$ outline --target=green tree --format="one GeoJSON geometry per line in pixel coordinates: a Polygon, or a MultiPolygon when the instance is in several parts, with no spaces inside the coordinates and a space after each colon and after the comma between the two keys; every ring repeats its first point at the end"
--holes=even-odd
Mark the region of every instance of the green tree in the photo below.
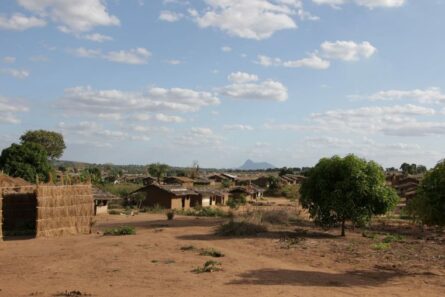
{"type": "Polygon", "coordinates": [[[36,178],[44,182],[48,182],[51,174],[52,168],[48,161],[48,157],[46,152],[40,145],[32,143],[26,143],[22,144],[12,144],[10,147],[3,150],[0,157],[0,169],[10,176],[22,178],[32,183],[36,182],[36,178]]]}
{"type": "Polygon", "coordinates": [[[166,175],[169,169],[169,166],[165,164],[157,163],[153,163],[155,164],[150,164],[148,170],[151,176],[156,177],[158,182],[159,184],[161,180],[165,175],[166,175]]]}
{"type": "Polygon", "coordinates": [[[407,207],[408,213],[412,215],[415,219],[423,224],[430,225],[437,225],[442,227],[445,226],[445,160],[436,165],[433,169],[426,173],[417,190],[417,194],[413,200],[409,202],[407,207]]]}
{"type": "Polygon", "coordinates": [[[46,152],[49,158],[53,160],[61,157],[66,147],[64,141],[62,134],[55,132],[43,130],[35,130],[33,131],[28,131],[20,137],[21,142],[22,144],[29,143],[34,143],[42,146],[46,152]]]}
{"type": "Polygon", "coordinates": [[[308,174],[308,178],[303,181],[300,190],[301,195],[300,200],[303,207],[309,210],[311,217],[314,218],[316,223],[325,227],[330,227],[341,223],[341,235],[345,237],[345,221],[351,221],[355,224],[362,224],[370,220],[373,215],[383,214],[395,207],[398,201],[398,197],[395,191],[386,185],[384,173],[380,166],[376,163],[372,161],[368,162],[353,155],[349,155],[344,158],[336,156],[329,158],[323,158],[318,163],[308,174]]]}
{"type": "Polygon", "coordinates": [[[80,176],[83,181],[90,179],[93,184],[98,184],[102,183],[102,179],[101,170],[97,167],[88,167],[81,172],[80,176]]]}

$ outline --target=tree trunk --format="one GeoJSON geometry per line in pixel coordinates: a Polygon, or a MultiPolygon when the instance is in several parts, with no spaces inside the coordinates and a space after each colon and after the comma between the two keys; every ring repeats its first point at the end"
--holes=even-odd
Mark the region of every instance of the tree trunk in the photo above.
{"type": "Polygon", "coordinates": [[[342,220],[341,231],[341,236],[343,236],[344,238],[345,234],[345,219],[342,220]]]}

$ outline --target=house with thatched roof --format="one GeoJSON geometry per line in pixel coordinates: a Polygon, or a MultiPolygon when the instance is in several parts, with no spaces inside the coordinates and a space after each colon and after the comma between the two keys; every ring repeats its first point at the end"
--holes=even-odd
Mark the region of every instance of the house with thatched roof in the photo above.
{"type": "Polygon", "coordinates": [[[93,199],[92,195],[91,184],[82,184],[80,185],[59,186],[49,185],[32,185],[8,187],[0,187],[0,240],[3,236],[14,235],[29,235],[39,237],[46,237],[59,236],[68,234],[91,233],[93,210],[93,199]]]}
{"type": "Polygon", "coordinates": [[[115,201],[121,199],[121,198],[110,193],[97,187],[93,187],[92,189],[94,204],[94,215],[105,214],[109,213],[108,212],[108,206],[111,201],[115,201]]]}
{"type": "Polygon", "coordinates": [[[194,180],[190,178],[182,176],[171,176],[169,177],[165,177],[163,181],[165,183],[163,184],[172,185],[180,185],[184,187],[193,187],[193,184],[194,180]]]}
{"type": "Polygon", "coordinates": [[[245,197],[247,201],[251,201],[256,200],[262,198],[264,193],[264,189],[254,185],[249,185],[251,186],[239,186],[233,187],[228,191],[229,195],[229,197],[233,197],[236,198],[241,196],[245,197]]]}
{"type": "Polygon", "coordinates": [[[130,196],[133,196],[137,194],[141,194],[145,196],[145,200],[143,200],[142,205],[148,207],[152,207],[159,206],[166,209],[185,209],[190,208],[193,203],[191,203],[191,200],[199,195],[198,193],[181,185],[161,185],[154,183],[143,187],[131,193],[130,196]]]}

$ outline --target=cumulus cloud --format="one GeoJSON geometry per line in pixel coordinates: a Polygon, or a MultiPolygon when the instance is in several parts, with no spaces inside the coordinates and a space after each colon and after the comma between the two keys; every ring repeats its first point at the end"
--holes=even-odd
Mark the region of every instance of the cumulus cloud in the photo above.
{"type": "Polygon", "coordinates": [[[177,137],[174,142],[179,145],[183,145],[187,147],[211,147],[213,148],[222,144],[223,138],[215,133],[212,129],[205,127],[194,127],[185,133],[177,137]]]}
{"type": "Polygon", "coordinates": [[[159,20],[165,21],[168,22],[175,22],[180,20],[183,16],[183,14],[174,12],[172,11],[161,11],[160,15],[159,16],[159,20]]]}
{"type": "Polygon", "coordinates": [[[299,60],[289,61],[283,62],[283,66],[289,68],[302,68],[302,67],[306,68],[319,69],[321,70],[326,69],[330,67],[330,62],[321,58],[315,54],[311,54],[308,58],[304,58],[299,60]]]}
{"type": "Polygon", "coordinates": [[[223,128],[224,130],[237,131],[251,131],[255,129],[253,127],[249,125],[239,124],[226,124],[228,125],[224,125],[223,128]]]}
{"type": "Polygon", "coordinates": [[[237,99],[256,99],[261,100],[282,101],[286,101],[288,97],[288,91],[286,87],[280,82],[271,80],[267,80],[259,82],[252,82],[258,80],[258,76],[246,73],[239,72],[235,73],[231,73],[227,78],[233,83],[220,89],[220,93],[225,96],[237,99]]]}
{"type": "Polygon", "coordinates": [[[82,38],[88,40],[95,42],[97,42],[101,43],[107,41],[112,41],[113,39],[112,37],[105,35],[97,33],[95,33],[91,34],[83,35],[82,38]]]}
{"type": "Polygon", "coordinates": [[[231,52],[232,50],[232,48],[228,46],[223,46],[222,48],[221,46],[221,51],[226,52],[231,52]]]}
{"type": "Polygon", "coordinates": [[[236,83],[244,83],[248,82],[257,81],[258,80],[258,76],[253,74],[249,74],[244,72],[234,72],[236,73],[232,73],[228,76],[228,80],[231,82],[236,83]]]}
{"type": "Polygon", "coordinates": [[[370,9],[382,7],[382,8],[386,7],[387,8],[401,7],[405,4],[405,0],[311,0],[315,3],[321,5],[329,5],[335,8],[337,8],[347,3],[354,3],[357,5],[366,7],[370,9]]]}
{"type": "MultiPolygon", "coordinates": [[[[220,100],[212,93],[195,91],[190,89],[174,88],[169,89],[154,87],[142,92],[132,92],[117,90],[96,90],[88,86],[80,86],[72,88],[65,89],[63,97],[58,100],[57,107],[71,113],[79,112],[93,114],[107,114],[124,113],[128,115],[135,114],[140,114],[144,112],[156,113],[163,112],[195,112],[206,106],[219,104],[220,100]]],[[[179,118],[158,115],[156,119],[167,121],[178,121],[179,118]]]]}
{"type": "Polygon", "coordinates": [[[436,87],[432,87],[424,89],[400,90],[395,89],[391,90],[380,91],[366,97],[366,98],[374,101],[378,101],[383,100],[381,101],[402,100],[402,99],[415,100],[424,103],[437,103],[445,101],[445,95],[440,88],[436,87]]]}
{"type": "Polygon", "coordinates": [[[332,133],[354,133],[364,135],[371,133],[375,133],[394,136],[421,136],[445,134],[445,122],[428,120],[419,120],[422,118],[435,116],[439,114],[435,109],[409,104],[405,105],[400,105],[380,107],[362,107],[354,109],[345,109],[331,110],[319,113],[314,113],[310,115],[310,122],[307,124],[286,124],[266,123],[265,128],[277,130],[306,131],[314,131],[332,133]]]}
{"type": "Polygon", "coordinates": [[[22,14],[18,13],[12,15],[12,16],[8,18],[3,16],[0,16],[0,29],[8,30],[23,31],[32,28],[38,27],[42,27],[46,25],[46,21],[43,19],[35,17],[28,17],[22,14]]]}
{"type": "Polygon", "coordinates": [[[16,0],[20,5],[26,9],[42,18],[48,19],[58,24],[60,31],[72,33],[86,32],[91,30],[97,26],[115,26],[120,25],[119,19],[115,16],[109,14],[105,5],[105,2],[101,0],[79,0],[75,1],[67,0],[16,0]]]}
{"type": "Polygon", "coordinates": [[[298,14],[298,9],[302,9],[302,5],[300,1],[282,1],[254,0],[248,1],[226,0],[222,1],[214,0],[205,0],[209,7],[203,14],[199,14],[196,10],[190,10],[189,13],[201,28],[215,27],[231,35],[244,38],[260,40],[269,38],[276,32],[281,30],[298,28],[293,18],[294,14],[298,14]]]}
{"type": "Polygon", "coordinates": [[[346,61],[356,61],[362,58],[369,58],[378,50],[372,45],[366,41],[361,43],[357,43],[353,41],[342,41],[330,42],[326,41],[321,44],[321,51],[324,57],[331,59],[338,59],[346,61]]]}
{"type": "Polygon", "coordinates": [[[11,99],[6,97],[0,96],[0,123],[13,124],[17,124],[21,122],[19,116],[18,118],[18,114],[29,111],[29,109],[25,104],[18,102],[18,100],[11,99]]]}
{"type": "Polygon", "coordinates": [[[143,48],[138,48],[126,50],[115,51],[111,51],[103,53],[100,49],[89,49],[81,47],[70,51],[73,54],[79,57],[88,58],[99,58],[113,62],[120,63],[137,65],[146,64],[151,56],[151,52],[147,49],[143,48]]]}
{"type": "Polygon", "coordinates": [[[6,56],[2,58],[2,62],[8,64],[10,64],[15,63],[16,59],[15,57],[10,56],[6,56]]]}
{"type": "Polygon", "coordinates": [[[11,68],[7,68],[5,69],[0,69],[0,73],[11,76],[18,79],[24,79],[30,76],[30,71],[25,69],[17,69],[11,68]]]}

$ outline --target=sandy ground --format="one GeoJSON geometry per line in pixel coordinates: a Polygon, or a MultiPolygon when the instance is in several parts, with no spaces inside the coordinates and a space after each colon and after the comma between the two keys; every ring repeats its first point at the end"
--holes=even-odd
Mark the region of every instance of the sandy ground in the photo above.
{"type": "Polygon", "coordinates": [[[334,296],[445,296],[445,245],[443,241],[427,241],[414,238],[395,244],[390,250],[376,251],[370,247],[374,239],[362,237],[359,232],[349,232],[347,239],[337,237],[338,230],[329,233],[307,226],[290,226],[251,238],[226,238],[213,235],[213,230],[223,220],[211,218],[177,217],[172,221],[166,221],[165,216],[157,214],[141,214],[133,217],[108,215],[97,217],[94,234],[45,239],[11,240],[0,242],[0,296],[63,296],[62,292],[78,291],[87,296],[244,296],[303,296],[307,297],[334,296]],[[223,271],[197,274],[191,270],[212,258],[200,255],[195,251],[181,251],[181,246],[192,245],[197,248],[214,248],[224,253],[226,257],[215,259],[222,263],[223,271]],[[138,234],[130,236],[102,236],[100,232],[109,226],[134,225],[138,234]]]}

